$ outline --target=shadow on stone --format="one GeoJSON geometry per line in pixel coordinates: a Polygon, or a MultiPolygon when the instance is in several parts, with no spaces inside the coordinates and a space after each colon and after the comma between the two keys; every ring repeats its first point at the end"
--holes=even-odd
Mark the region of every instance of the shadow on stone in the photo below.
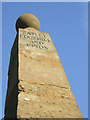
{"type": "Polygon", "coordinates": [[[8,75],[8,82],[7,93],[6,97],[5,110],[5,119],[12,118],[17,118],[17,112],[18,98],[18,82],[19,84],[18,77],[18,35],[17,35],[12,48],[11,52],[10,61],[8,75]]]}

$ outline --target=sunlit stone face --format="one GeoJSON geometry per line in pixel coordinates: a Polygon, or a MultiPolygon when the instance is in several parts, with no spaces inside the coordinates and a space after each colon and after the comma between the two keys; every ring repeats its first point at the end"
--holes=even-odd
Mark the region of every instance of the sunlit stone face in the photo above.
{"type": "Polygon", "coordinates": [[[25,29],[27,30],[20,29],[19,33],[20,31],[19,37],[21,40],[21,44],[26,47],[26,49],[30,48],[31,49],[38,49],[47,50],[51,50],[55,49],[52,44],[51,40],[48,34],[46,33],[40,33],[38,30],[37,32],[34,28],[34,31],[32,31],[25,29]]]}
{"type": "Polygon", "coordinates": [[[29,117],[36,118],[69,118],[82,117],[82,116],[77,106],[77,104],[73,95],[71,91],[70,86],[67,79],[66,75],[63,68],[56,50],[48,33],[39,32],[39,31],[33,28],[29,28],[27,29],[19,29],[18,44],[18,49],[19,65],[19,69],[18,67],[19,73],[19,82],[18,86],[20,93],[19,91],[18,99],[18,103],[17,114],[18,118],[31,118],[29,117]]]}

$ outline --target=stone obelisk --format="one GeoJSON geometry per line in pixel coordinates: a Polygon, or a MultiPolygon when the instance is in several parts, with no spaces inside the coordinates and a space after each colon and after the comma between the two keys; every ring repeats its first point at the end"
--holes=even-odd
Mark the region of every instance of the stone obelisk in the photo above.
{"type": "Polygon", "coordinates": [[[39,21],[34,15],[30,14],[25,14],[18,18],[16,25],[17,33],[16,38],[14,44],[12,48],[11,55],[9,70],[8,77],[8,85],[6,101],[5,112],[5,118],[57,118],[83,118],[81,113],[79,110],[78,106],[74,97],[71,91],[71,89],[65,73],[58,55],[56,50],[48,33],[40,32],[40,23],[39,21]]]}

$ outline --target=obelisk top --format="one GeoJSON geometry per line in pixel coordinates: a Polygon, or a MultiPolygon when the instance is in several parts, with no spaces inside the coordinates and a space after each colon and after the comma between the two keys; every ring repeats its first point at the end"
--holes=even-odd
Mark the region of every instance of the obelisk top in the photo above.
{"type": "Polygon", "coordinates": [[[25,28],[30,27],[34,28],[39,31],[40,31],[40,23],[37,17],[31,14],[25,14],[21,16],[20,16],[17,21],[16,24],[16,29],[18,32],[18,28],[25,28]]]}

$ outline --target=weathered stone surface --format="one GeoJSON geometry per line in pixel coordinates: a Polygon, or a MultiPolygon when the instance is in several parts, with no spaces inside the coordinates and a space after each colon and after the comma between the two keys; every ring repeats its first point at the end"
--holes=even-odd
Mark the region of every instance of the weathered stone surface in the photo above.
{"type": "Polygon", "coordinates": [[[18,66],[19,64],[18,73],[19,82],[18,86],[19,92],[18,98],[17,117],[20,118],[82,118],[82,117],[75,99],[72,93],[65,73],[61,63],[58,55],[50,37],[48,33],[39,32],[33,28],[28,28],[26,29],[19,29],[18,44],[18,66]]]}

